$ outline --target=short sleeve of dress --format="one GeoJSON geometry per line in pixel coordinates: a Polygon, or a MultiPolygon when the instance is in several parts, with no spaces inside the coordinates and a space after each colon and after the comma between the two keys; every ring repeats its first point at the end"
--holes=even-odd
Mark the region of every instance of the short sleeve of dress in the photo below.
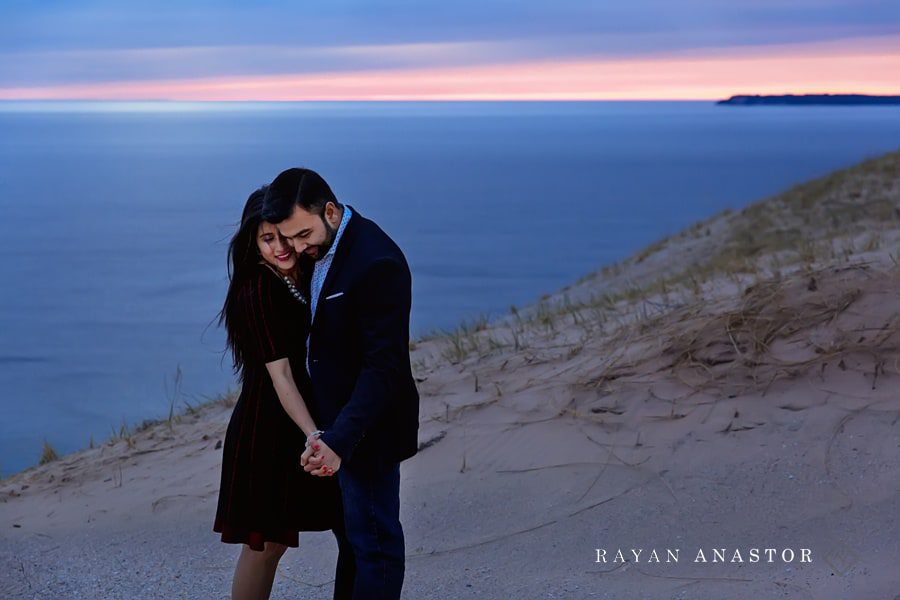
{"type": "Polygon", "coordinates": [[[288,311],[294,308],[287,301],[292,299],[286,286],[277,280],[275,275],[261,269],[250,277],[243,289],[242,302],[245,312],[246,334],[247,338],[246,347],[265,364],[289,356],[291,347],[288,311]]]}

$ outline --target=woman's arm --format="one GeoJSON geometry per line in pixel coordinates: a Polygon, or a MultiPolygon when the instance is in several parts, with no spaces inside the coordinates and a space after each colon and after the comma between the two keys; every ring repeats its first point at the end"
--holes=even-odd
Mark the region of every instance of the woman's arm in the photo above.
{"type": "Polygon", "coordinates": [[[272,380],[275,390],[284,409],[291,418],[303,431],[307,437],[317,429],[306,405],[295,383],[288,358],[281,358],[274,361],[266,363],[266,367],[272,380]]]}

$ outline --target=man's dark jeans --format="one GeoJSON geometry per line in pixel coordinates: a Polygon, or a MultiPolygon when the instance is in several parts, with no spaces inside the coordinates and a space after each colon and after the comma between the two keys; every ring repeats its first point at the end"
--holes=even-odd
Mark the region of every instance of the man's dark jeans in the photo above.
{"type": "Polygon", "coordinates": [[[394,600],[400,598],[405,568],[405,548],[403,531],[399,518],[399,492],[400,476],[399,463],[387,463],[376,460],[358,460],[354,456],[351,461],[342,464],[337,473],[341,490],[344,515],[344,531],[335,531],[341,553],[336,578],[334,598],[342,600],[350,598],[354,600],[394,600]],[[346,555],[352,549],[352,563],[346,555]]]}

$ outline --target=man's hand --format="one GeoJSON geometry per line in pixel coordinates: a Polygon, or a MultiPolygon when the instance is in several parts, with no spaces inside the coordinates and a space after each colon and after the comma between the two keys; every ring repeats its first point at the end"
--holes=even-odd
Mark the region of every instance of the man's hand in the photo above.
{"type": "Polygon", "coordinates": [[[301,456],[301,464],[306,472],[316,476],[332,476],[339,470],[341,462],[341,458],[322,441],[316,438],[306,449],[301,456]]]}

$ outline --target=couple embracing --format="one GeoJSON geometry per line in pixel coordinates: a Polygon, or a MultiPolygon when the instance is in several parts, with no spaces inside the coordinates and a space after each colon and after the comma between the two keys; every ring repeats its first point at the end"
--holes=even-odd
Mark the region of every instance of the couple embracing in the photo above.
{"type": "Polygon", "coordinates": [[[279,560],[288,547],[298,547],[298,532],[333,530],[338,546],[334,599],[399,598],[404,576],[405,543],[399,515],[399,463],[417,452],[419,400],[409,360],[409,318],[411,303],[411,273],[402,251],[378,225],[339,201],[323,178],[310,169],[292,168],[250,195],[238,229],[229,246],[229,287],[220,317],[242,387],[226,432],[215,528],[223,542],[243,544],[232,582],[232,598],[268,598],[279,560]]]}

